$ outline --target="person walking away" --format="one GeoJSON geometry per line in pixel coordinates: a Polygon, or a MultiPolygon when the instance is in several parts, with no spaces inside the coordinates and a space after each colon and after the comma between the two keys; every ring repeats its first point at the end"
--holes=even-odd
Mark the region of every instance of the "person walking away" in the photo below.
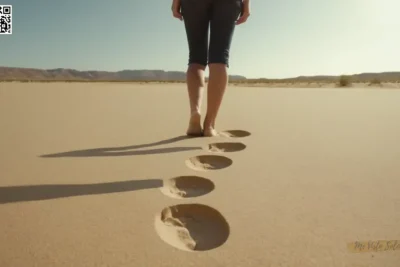
{"type": "Polygon", "coordinates": [[[250,0],[173,0],[171,9],[174,17],[184,22],[189,49],[189,59],[188,68],[186,74],[186,80],[190,106],[190,116],[189,125],[186,134],[190,136],[205,136],[209,137],[218,135],[215,126],[216,120],[228,82],[229,54],[235,26],[239,25],[246,22],[250,15],[250,0]],[[203,90],[205,86],[205,70],[208,64],[209,68],[209,73],[207,101],[207,110],[203,125],[201,127],[201,109],[203,90]],[[208,35],[210,29],[210,42],[208,42],[208,35]]]}

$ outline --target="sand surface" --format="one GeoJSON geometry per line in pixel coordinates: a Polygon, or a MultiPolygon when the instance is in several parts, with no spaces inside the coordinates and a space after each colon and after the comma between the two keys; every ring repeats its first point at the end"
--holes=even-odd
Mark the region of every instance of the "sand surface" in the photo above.
{"type": "Polygon", "coordinates": [[[244,88],[232,86],[226,95],[217,125],[219,130],[241,130],[251,133],[245,137],[184,138],[189,110],[185,88],[182,84],[148,85],[131,84],[1,83],[0,91],[0,267],[61,266],[87,267],[96,266],[241,266],[317,266],[355,266],[398,267],[400,263],[400,246],[393,242],[391,251],[373,250],[374,242],[357,254],[347,244],[357,242],[400,240],[400,90],[386,89],[336,89],[244,88]]]}

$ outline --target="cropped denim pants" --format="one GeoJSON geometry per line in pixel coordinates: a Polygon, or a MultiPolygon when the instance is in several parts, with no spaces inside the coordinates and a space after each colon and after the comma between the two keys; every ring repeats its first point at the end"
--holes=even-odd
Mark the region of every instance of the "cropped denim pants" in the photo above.
{"type": "Polygon", "coordinates": [[[241,14],[243,6],[242,0],[181,0],[181,11],[185,26],[189,49],[189,64],[197,63],[206,67],[208,64],[217,63],[225,64],[229,68],[229,56],[232,39],[235,27],[235,23],[241,14]],[[210,41],[209,38],[209,29],[210,31],[210,41]]]}

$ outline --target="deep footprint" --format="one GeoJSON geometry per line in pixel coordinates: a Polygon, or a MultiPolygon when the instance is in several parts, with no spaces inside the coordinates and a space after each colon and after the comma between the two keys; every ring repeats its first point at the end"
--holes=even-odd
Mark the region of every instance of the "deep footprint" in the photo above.
{"type": "Polygon", "coordinates": [[[211,155],[202,155],[200,156],[192,157],[185,162],[188,167],[194,170],[199,171],[205,171],[222,169],[230,166],[233,162],[232,160],[228,158],[223,156],[211,155]]]}
{"type": "Polygon", "coordinates": [[[213,249],[218,247],[225,243],[229,236],[230,231],[229,226],[226,220],[220,212],[213,208],[202,204],[182,204],[165,208],[155,217],[155,227],[158,234],[163,241],[176,248],[187,251],[204,251],[213,249]]]}
{"type": "Polygon", "coordinates": [[[214,190],[215,186],[211,180],[204,178],[196,176],[180,176],[164,181],[164,186],[160,189],[162,193],[170,197],[182,199],[183,198],[189,198],[198,197],[206,194],[214,190]]]}
{"type": "Polygon", "coordinates": [[[246,148],[246,145],[242,143],[238,142],[222,142],[218,143],[213,143],[205,146],[203,149],[208,151],[211,152],[223,153],[224,152],[235,152],[243,150],[246,148]]]}
{"type": "Polygon", "coordinates": [[[240,138],[250,136],[251,134],[250,132],[242,130],[230,130],[226,131],[220,132],[221,137],[222,136],[234,138],[240,138]]]}

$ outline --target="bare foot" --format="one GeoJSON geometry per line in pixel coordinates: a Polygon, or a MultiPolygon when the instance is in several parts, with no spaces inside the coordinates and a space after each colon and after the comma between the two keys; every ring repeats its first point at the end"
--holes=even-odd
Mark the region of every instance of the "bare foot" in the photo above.
{"type": "Polygon", "coordinates": [[[201,116],[199,113],[195,113],[191,115],[188,128],[186,134],[189,136],[201,136],[202,134],[201,120],[201,116]]]}
{"type": "Polygon", "coordinates": [[[204,129],[203,136],[208,137],[213,137],[218,136],[218,132],[212,127],[208,127],[204,129]]]}

